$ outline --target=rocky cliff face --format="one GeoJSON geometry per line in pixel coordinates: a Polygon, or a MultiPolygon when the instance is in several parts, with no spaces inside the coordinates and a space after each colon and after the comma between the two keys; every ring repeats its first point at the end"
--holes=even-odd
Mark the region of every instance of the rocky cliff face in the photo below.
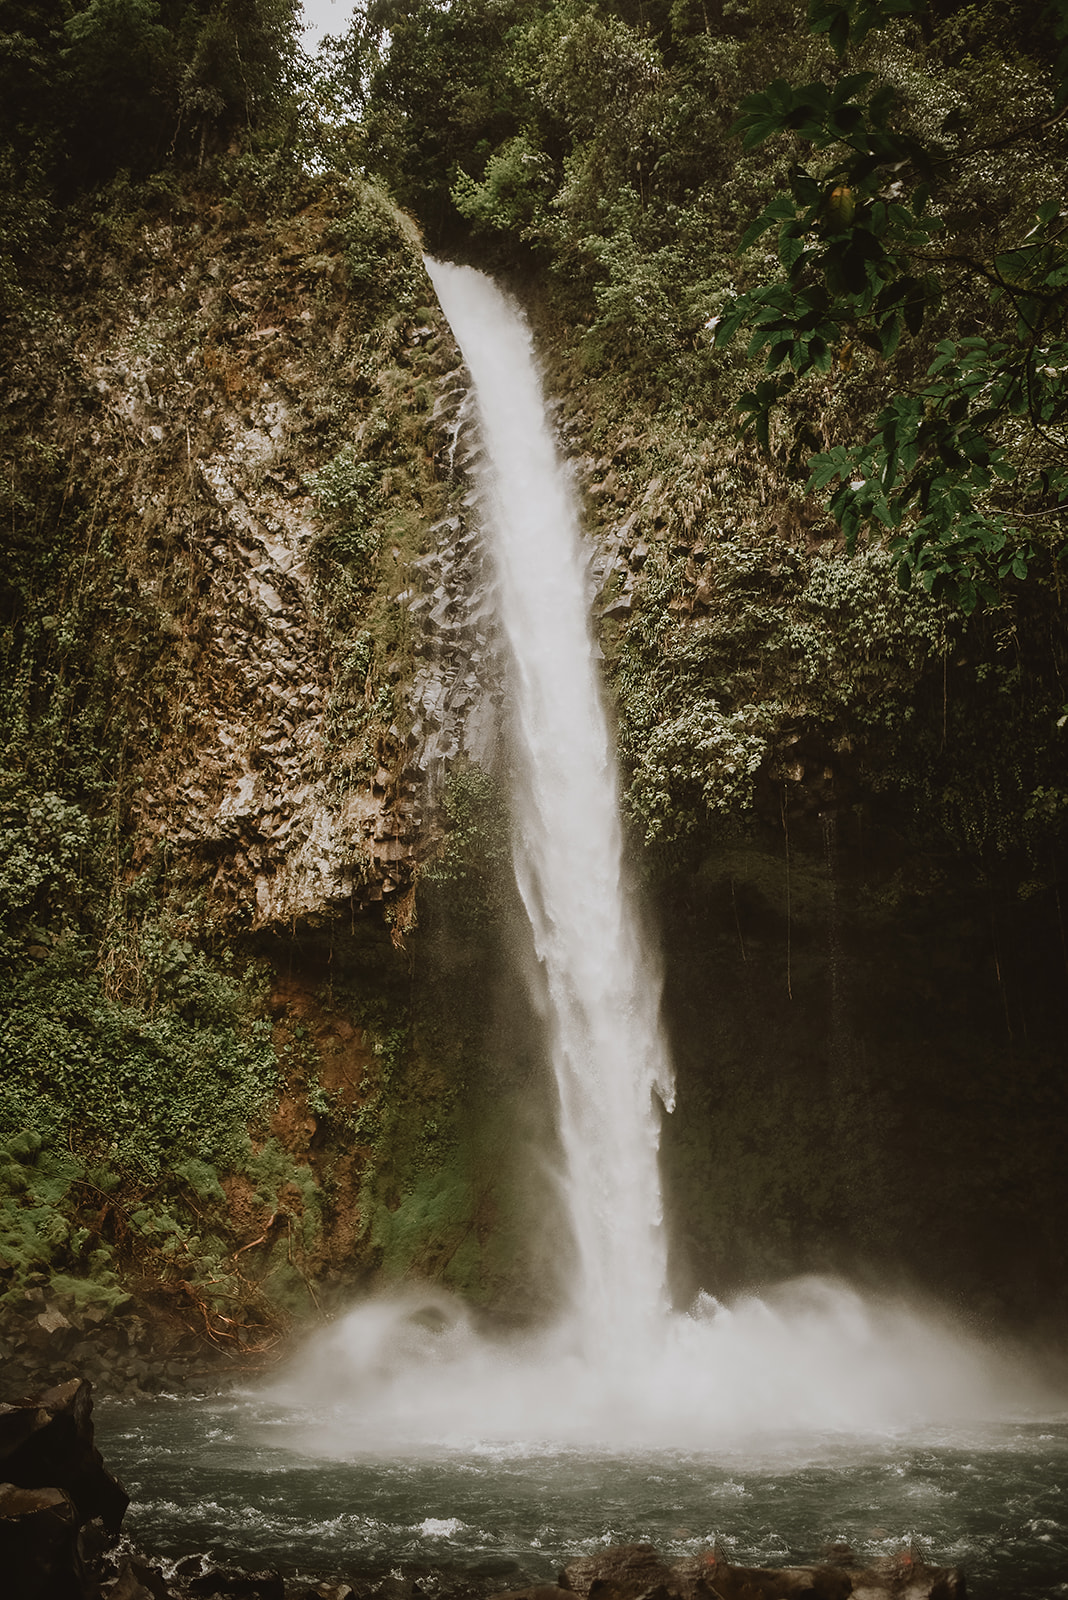
{"type": "MultiPolygon", "coordinates": [[[[372,189],[335,180],[309,186],[282,215],[201,199],[129,220],[107,249],[84,235],[63,260],[65,329],[54,328],[48,357],[24,347],[25,380],[42,385],[45,420],[93,504],[85,559],[116,564],[130,592],[129,625],[113,644],[116,688],[134,707],[121,758],[123,812],[135,874],[158,865],[201,886],[213,921],[253,931],[311,922],[385,901],[404,924],[416,868],[436,852],[437,805],[456,759],[490,769],[496,756],[493,614],[466,474],[476,450],[460,357],[434,303],[411,226],[372,189]]],[[[855,617],[837,644],[820,622],[871,601],[872,582],[810,583],[816,540],[797,558],[797,514],[749,462],[680,440],[672,423],[599,415],[599,390],[561,362],[559,428],[590,516],[590,599],[617,687],[634,814],[654,837],[690,829],[705,813],[749,804],[757,771],[805,792],[797,745],[816,720],[836,719],[807,768],[822,807],[832,741],[848,748],[858,680],[855,617]],[[803,644],[801,691],[744,681],[755,652],[794,655],[803,644]],[[706,678],[677,668],[694,644],[734,654],[710,701],[706,678]]],[[[938,626],[903,601],[879,624],[908,645],[891,672],[905,692],[916,682],[938,626]]],[[[864,658],[880,655],[880,627],[868,628],[864,658]]]]}
{"type": "Polygon", "coordinates": [[[225,1344],[228,1319],[317,1306],[323,1274],[356,1277],[376,1267],[443,1273],[468,1240],[456,1280],[476,1289],[482,1272],[471,1229],[487,1185],[462,1103],[467,1080],[478,1099],[488,1008],[465,1020],[424,940],[418,986],[404,944],[416,924],[415,878],[441,855],[451,770],[495,759],[495,668],[479,538],[467,502],[470,435],[464,371],[429,290],[413,228],[364,183],[302,179],[287,197],[173,191],[103,213],[95,228],[69,231],[53,277],[8,334],[11,405],[3,429],[14,525],[4,598],[2,945],[4,1095],[0,1107],[1,1298],[33,1320],[47,1291],[75,1315],[83,1298],[115,1307],[135,1281],[225,1344]],[[93,1189],[119,1198],[87,1211],[93,1189]],[[61,1134],[73,1108],[78,1138],[61,1134]]]}
{"type": "MultiPolygon", "coordinates": [[[[465,392],[457,355],[438,313],[424,305],[369,311],[346,262],[344,227],[361,196],[325,189],[278,229],[214,210],[185,223],[148,223],[90,291],[70,294],[72,381],[92,400],[92,448],[130,577],[167,639],[166,665],[142,748],[129,751],[134,870],[162,851],[204,882],[214,916],[257,930],[403,897],[433,840],[430,811],[448,759],[461,751],[484,754],[491,735],[481,706],[489,625],[480,617],[478,535],[466,526],[463,471],[457,455],[465,392]],[[348,560],[328,554],[331,528],[362,525],[348,560]],[[317,485],[315,469],[334,460],[335,474],[317,485]]],[[[383,236],[377,243],[426,301],[416,238],[375,199],[365,199],[383,236]]],[[[65,264],[72,284],[101,267],[88,242],[65,264]]],[[[132,676],[138,669],[136,641],[122,664],[132,676]]]]}

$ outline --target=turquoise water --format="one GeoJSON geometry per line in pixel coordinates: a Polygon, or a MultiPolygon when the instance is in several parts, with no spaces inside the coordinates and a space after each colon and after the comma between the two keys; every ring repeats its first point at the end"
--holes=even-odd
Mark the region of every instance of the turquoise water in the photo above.
{"type": "Polygon", "coordinates": [[[101,1403],[97,1413],[99,1446],[133,1497],[126,1528],[147,1551],[176,1557],[199,1551],[244,1565],[353,1578],[410,1566],[495,1575],[502,1589],[553,1578],[564,1559],[611,1541],[649,1540],[667,1557],[695,1554],[717,1540],[736,1562],[773,1565],[815,1559],[825,1544],[844,1540],[863,1559],[894,1553],[912,1541],[934,1562],[963,1565],[974,1600],[1044,1600],[1068,1594],[1068,1421],[1031,1421],[880,1437],[764,1438],[757,1448],[716,1452],[613,1451],[471,1442],[421,1453],[360,1453],[358,1438],[342,1460],[314,1455],[314,1422],[251,1395],[230,1395],[213,1399],[101,1403]]]}

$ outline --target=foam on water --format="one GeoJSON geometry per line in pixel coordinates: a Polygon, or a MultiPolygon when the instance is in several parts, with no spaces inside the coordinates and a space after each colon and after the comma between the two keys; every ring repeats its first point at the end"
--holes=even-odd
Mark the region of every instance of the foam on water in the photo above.
{"type": "Polygon", "coordinates": [[[128,1521],[137,1542],[175,1557],[210,1549],[217,1560],[342,1576],[381,1574],[405,1563],[502,1574],[501,1588],[552,1580],[563,1557],[592,1551],[614,1540],[648,1539],[672,1559],[699,1554],[717,1539],[742,1563],[779,1565],[811,1560],[825,1542],[848,1543],[863,1560],[896,1553],[915,1539],[936,1560],[964,1563],[975,1600],[1043,1600],[1068,1592],[1068,1528],[1063,1491],[1068,1465],[1068,1424],[956,1425],[870,1439],[829,1435],[742,1441],[718,1450],[595,1449],[539,1444],[430,1447],[408,1454],[385,1443],[376,1451],[321,1457],[294,1411],[255,1394],[177,1402],[102,1402],[97,1417],[105,1453],[133,1496],[128,1521]]]}

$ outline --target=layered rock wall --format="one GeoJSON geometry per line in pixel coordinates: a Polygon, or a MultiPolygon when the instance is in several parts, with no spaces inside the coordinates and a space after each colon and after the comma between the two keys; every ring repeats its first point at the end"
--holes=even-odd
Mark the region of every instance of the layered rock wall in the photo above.
{"type": "MultiPolygon", "coordinates": [[[[79,303],[73,354],[94,406],[93,448],[107,467],[125,528],[125,556],[143,601],[172,640],[166,680],[158,689],[151,749],[132,753],[139,770],[130,809],[135,869],[163,850],[204,880],[213,912],[252,929],[290,925],[402,895],[433,842],[432,808],[451,758],[491,759],[495,725],[485,698],[491,631],[477,529],[471,522],[463,470],[472,450],[463,371],[441,317],[423,306],[419,320],[389,306],[371,326],[348,283],[339,227],[350,196],[334,191],[308,206],[275,239],[236,225],[146,228],[125,285],[109,282],[79,303]],[[362,573],[322,558],[331,523],[317,501],[313,470],[324,455],[347,448],[381,483],[363,483],[364,497],[391,507],[361,555],[362,573]],[[342,671],[347,648],[377,632],[362,683],[342,671]],[[364,724],[357,742],[338,729],[354,705],[364,724]],[[411,412],[428,411],[417,438],[408,437],[411,412]]],[[[414,276],[421,272],[412,240],[398,230],[391,244],[414,276]]]]}

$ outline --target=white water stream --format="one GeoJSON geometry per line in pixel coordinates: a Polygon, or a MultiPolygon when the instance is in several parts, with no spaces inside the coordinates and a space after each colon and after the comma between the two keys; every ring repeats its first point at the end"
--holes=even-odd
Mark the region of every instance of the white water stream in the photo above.
{"type": "Polygon", "coordinates": [[[500,627],[506,643],[517,875],[542,971],[558,1096],[565,1193],[577,1258],[568,1309],[552,1332],[504,1345],[478,1336],[461,1307],[437,1291],[370,1300],[313,1342],[278,1393],[315,1410],[315,1453],[493,1440],[708,1449],[764,1433],[864,1432],[999,1415],[1037,1398],[1006,1362],[937,1316],[860,1295],[839,1284],[809,1278],[725,1309],[706,1296],[686,1315],[668,1307],[657,1151],[660,1102],[671,1108],[672,1077],[659,1026],[659,980],[630,908],[625,883],[615,764],[601,700],[587,614],[584,552],[576,506],[548,426],[528,329],[518,310],[488,279],[471,269],[430,262],[427,266],[472,376],[485,454],[477,477],[483,522],[496,575],[500,627]]]}
{"type": "Polygon", "coordinates": [[[659,983],[625,893],[615,760],[603,709],[587,613],[586,562],[576,505],[549,430],[528,329],[514,307],[488,279],[469,268],[429,263],[430,274],[473,378],[485,455],[479,478],[483,525],[495,571],[498,619],[508,652],[506,679],[510,719],[515,870],[547,989],[547,1018],[557,1090],[567,1205],[579,1258],[573,1311],[584,1327],[586,1349],[609,1359],[624,1337],[646,1343],[649,1320],[663,1318],[665,1266],[657,1156],[659,1116],[653,1093],[671,1106],[672,1076],[659,1024],[659,983]]]}

